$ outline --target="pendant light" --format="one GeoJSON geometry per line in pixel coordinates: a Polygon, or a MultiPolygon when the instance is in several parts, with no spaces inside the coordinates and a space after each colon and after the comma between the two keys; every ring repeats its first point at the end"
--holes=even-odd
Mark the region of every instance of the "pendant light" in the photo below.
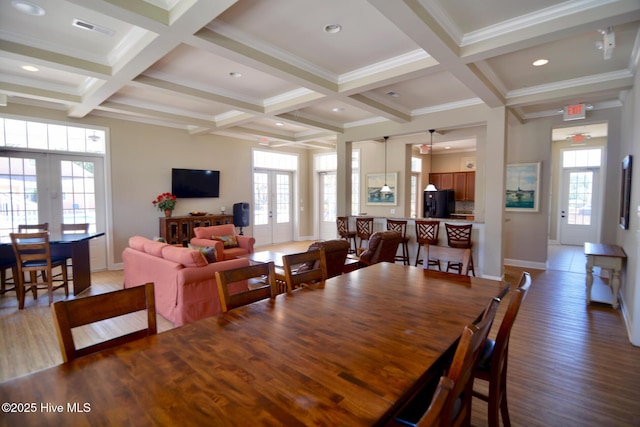
{"type": "Polygon", "coordinates": [[[384,177],[384,184],[379,192],[384,193],[391,193],[391,189],[387,184],[386,180],[387,176],[387,144],[388,136],[384,137],[385,150],[385,154],[384,177]]]}
{"type": "MultiPolygon", "coordinates": [[[[430,129],[429,131],[431,135],[430,140],[430,150],[429,148],[430,156],[430,165],[429,174],[433,173],[432,172],[433,154],[433,134],[435,131],[435,129],[430,129]]],[[[426,188],[425,191],[437,191],[437,189],[435,185],[430,182],[426,188]]]]}

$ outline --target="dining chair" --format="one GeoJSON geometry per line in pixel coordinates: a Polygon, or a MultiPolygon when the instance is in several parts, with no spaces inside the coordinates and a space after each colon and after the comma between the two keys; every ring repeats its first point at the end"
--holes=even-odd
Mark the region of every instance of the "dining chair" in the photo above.
{"type": "Polygon", "coordinates": [[[58,339],[64,362],[68,362],[80,357],[101,351],[157,333],[157,325],[153,283],[147,283],[143,285],[86,297],[56,302],[51,307],[58,339]],[[118,317],[145,309],[147,313],[147,327],[104,341],[81,348],[76,347],[72,331],[75,328],[101,321],[118,317]]]}
{"type": "MultiPolygon", "coordinates": [[[[473,224],[455,225],[456,224],[445,223],[445,227],[446,229],[448,246],[456,248],[472,249],[471,233],[473,224]]],[[[447,272],[451,269],[457,270],[461,275],[462,267],[461,263],[448,263],[447,268],[447,272]]],[[[475,276],[473,257],[471,256],[468,270],[475,276]]]]}
{"type": "Polygon", "coordinates": [[[52,257],[48,231],[41,232],[21,233],[10,233],[10,236],[17,266],[17,289],[19,305],[19,310],[24,308],[25,299],[27,288],[32,291],[34,299],[37,299],[37,289],[47,289],[49,298],[49,304],[53,303],[53,291],[62,287],[64,288],[66,297],[68,297],[68,282],[65,257],[52,257]],[[60,267],[61,271],[62,283],[54,287],[54,280],[52,272],[55,267],[60,267]],[[25,273],[29,273],[30,281],[25,282],[25,273]],[[38,281],[38,272],[41,272],[41,281],[38,281]]]}
{"type": "Polygon", "coordinates": [[[37,224],[22,224],[18,225],[18,231],[19,233],[28,232],[34,232],[49,231],[49,225],[46,221],[45,223],[37,224]]]}
{"type": "Polygon", "coordinates": [[[13,260],[5,260],[0,263],[0,296],[8,292],[14,291],[18,292],[17,281],[16,279],[18,274],[17,271],[17,263],[13,260]],[[10,271],[11,273],[11,278],[6,274],[10,271]]]}
{"type": "Polygon", "coordinates": [[[472,395],[488,403],[488,422],[490,427],[499,426],[499,419],[501,414],[504,427],[510,426],[510,421],[507,403],[507,395],[506,390],[508,350],[511,331],[521,305],[531,285],[531,278],[529,272],[523,272],[520,278],[517,289],[512,293],[510,301],[497,333],[495,340],[487,339],[477,367],[474,372],[475,378],[488,382],[488,393],[482,393],[474,390],[472,395]]]}
{"type": "Polygon", "coordinates": [[[400,245],[402,251],[402,255],[397,255],[396,253],[395,260],[400,261],[405,265],[409,265],[409,253],[408,246],[409,238],[406,234],[407,230],[407,220],[399,220],[387,219],[386,224],[387,230],[393,231],[397,231],[401,234],[401,238],[400,245]]]}
{"type": "Polygon", "coordinates": [[[373,233],[373,223],[374,219],[371,217],[356,217],[356,235],[359,240],[358,249],[364,249],[363,245],[363,241],[369,241],[373,233]]]}
{"type": "Polygon", "coordinates": [[[216,272],[216,278],[221,310],[222,313],[226,313],[230,310],[258,301],[265,299],[273,299],[277,293],[275,274],[275,267],[273,262],[268,262],[216,272]],[[234,283],[247,281],[247,290],[242,292],[230,294],[229,285],[234,283]]]}
{"type": "MultiPolygon", "coordinates": [[[[61,223],[61,234],[87,234],[89,231],[89,223],[69,224],[61,223]]],[[[71,261],[73,257],[69,256],[66,259],[67,276],[69,281],[73,280],[72,274],[73,268],[71,261]]]]}
{"type": "Polygon", "coordinates": [[[286,255],[282,257],[284,268],[284,272],[288,290],[290,291],[302,286],[313,284],[323,284],[328,276],[327,269],[326,253],[324,247],[316,250],[293,254],[286,255]]]}
{"type": "MultiPolygon", "coordinates": [[[[447,397],[440,416],[439,426],[470,426],[472,397],[473,373],[479,361],[480,355],[497,311],[500,301],[497,297],[489,301],[482,317],[479,321],[473,324],[465,325],[455,351],[451,364],[445,371],[445,375],[454,382],[453,386],[447,397]]],[[[433,401],[433,386],[427,384],[422,391],[418,392],[393,420],[398,423],[412,425],[420,425],[421,420],[426,414],[426,402],[433,401]]]]}
{"type": "Polygon", "coordinates": [[[349,242],[349,253],[355,253],[357,249],[356,236],[356,231],[349,229],[349,222],[348,217],[344,216],[340,216],[336,218],[337,224],[337,228],[339,237],[349,242]],[[353,249],[351,249],[351,240],[353,240],[353,249]]]}
{"type": "Polygon", "coordinates": [[[430,404],[425,413],[416,424],[416,427],[435,427],[440,426],[442,414],[449,395],[451,392],[455,384],[453,380],[445,376],[441,376],[430,404]]]}
{"type": "MultiPolygon", "coordinates": [[[[433,221],[415,220],[416,234],[416,239],[418,243],[415,266],[424,262],[420,257],[421,248],[425,245],[437,245],[439,237],[439,229],[440,221],[433,221]]],[[[437,266],[440,270],[440,265],[438,261],[434,260],[428,260],[428,266],[437,266]]]]}

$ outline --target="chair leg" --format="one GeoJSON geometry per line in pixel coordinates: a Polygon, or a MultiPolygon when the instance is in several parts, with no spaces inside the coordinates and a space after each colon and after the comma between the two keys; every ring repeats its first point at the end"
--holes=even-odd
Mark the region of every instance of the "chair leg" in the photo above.
{"type": "MultiPolygon", "coordinates": [[[[419,243],[416,256],[415,266],[418,266],[418,264],[422,264],[422,260],[420,258],[420,252],[422,244],[421,246],[419,243]]],[[[428,264],[427,267],[428,269],[428,264]]]]}

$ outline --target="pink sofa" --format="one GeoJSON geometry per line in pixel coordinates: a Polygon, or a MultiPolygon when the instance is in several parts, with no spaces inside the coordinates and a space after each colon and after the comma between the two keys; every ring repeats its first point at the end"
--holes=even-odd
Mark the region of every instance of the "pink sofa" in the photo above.
{"type": "Polygon", "coordinates": [[[198,227],[194,228],[195,237],[191,239],[191,244],[197,246],[215,246],[217,260],[230,260],[242,255],[246,255],[254,252],[255,238],[241,235],[236,235],[234,224],[219,225],[206,227],[198,227]],[[226,247],[224,241],[212,239],[213,237],[226,239],[230,236],[232,236],[231,240],[237,241],[237,246],[233,247],[226,247]]]}
{"type": "MultiPolygon", "coordinates": [[[[171,245],[151,240],[141,236],[134,236],[129,239],[129,247],[123,251],[124,275],[124,289],[154,281],[156,308],[158,313],[178,326],[220,313],[220,305],[215,272],[249,265],[248,259],[238,259],[209,263],[201,251],[171,245]]],[[[231,286],[233,293],[248,290],[247,282],[238,282],[231,286]]]]}

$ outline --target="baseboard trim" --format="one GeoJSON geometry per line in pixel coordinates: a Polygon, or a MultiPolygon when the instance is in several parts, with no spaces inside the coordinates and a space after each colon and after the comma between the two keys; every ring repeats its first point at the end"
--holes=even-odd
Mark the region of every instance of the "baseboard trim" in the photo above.
{"type": "Polygon", "coordinates": [[[504,259],[504,265],[516,267],[528,268],[540,270],[547,270],[547,266],[546,263],[530,262],[530,261],[511,259],[504,259]]]}

